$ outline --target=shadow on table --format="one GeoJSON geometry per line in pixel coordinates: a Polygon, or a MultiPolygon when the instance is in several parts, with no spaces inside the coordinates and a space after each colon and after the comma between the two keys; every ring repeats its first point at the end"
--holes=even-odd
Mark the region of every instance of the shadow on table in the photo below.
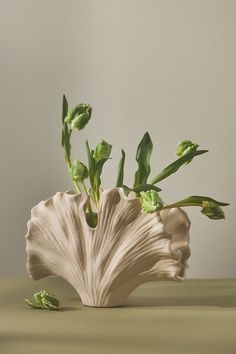
{"type": "Polygon", "coordinates": [[[148,296],[133,296],[129,298],[127,303],[124,307],[171,307],[171,306],[175,307],[196,306],[196,307],[201,306],[217,307],[228,308],[236,307],[236,290],[234,295],[230,295],[226,294],[222,295],[217,295],[217,294],[210,296],[200,295],[192,296],[194,295],[188,296],[167,296],[163,297],[157,296],[158,297],[148,296]]]}
{"type": "Polygon", "coordinates": [[[66,306],[68,307],[65,306],[63,307],[62,308],[61,306],[60,311],[64,312],[71,311],[77,311],[81,308],[77,307],[72,307],[66,306]]]}

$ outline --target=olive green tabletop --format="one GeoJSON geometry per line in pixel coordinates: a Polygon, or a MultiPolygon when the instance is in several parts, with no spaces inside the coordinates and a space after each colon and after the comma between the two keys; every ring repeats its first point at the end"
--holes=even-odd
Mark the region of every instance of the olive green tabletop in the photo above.
{"type": "Polygon", "coordinates": [[[188,280],[181,282],[163,281],[148,283],[138,288],[130,295],[126,306],[118,308],[94,308],[84,307],[74,289],[63,280],[55,277],[49,277],[36,282],[30,279],[8,278],[0,278],[0,354],[50,354],[54,353],[59,354],[135,354],[143,353],[148,354],[236,354],[236,279],[188,280]],[[33,293],[42,289],[53,292],[59,297],[61,304],[61,311],[42,310],[30,308],[24,303],[24,298],[31,298],[33,293]]]}

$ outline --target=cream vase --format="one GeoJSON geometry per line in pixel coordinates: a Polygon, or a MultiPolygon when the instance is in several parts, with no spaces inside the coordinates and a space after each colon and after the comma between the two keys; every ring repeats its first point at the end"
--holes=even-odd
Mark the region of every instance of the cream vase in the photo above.
{"type": "Polygon", "coordinates": [[[83,193],[77,194],[73,192],[58,192],[53,197],[41,202],[31,210],[31,218],[28,222],[28,231],[26,237],[27,269],[32,279],[39,279],[51,275],[61,276],[76,289],[84,305],[96,307],[112,307],[124,305],[130,293],[138,286],[143,283],[156,280],[170,279],[179,281],[184,279],[187,266],[187,261],[190,255],[189,242],[189,234],[190,222],[185,212],[179,208],[168,209],[150,214],[142,212],[140,199],[132,195],[126,196],[121,187],[102,191],[98,208],[98,224],[96,228],[91,228],[87,223],[85,215],[85,209],[89,197],[83,193]]]}

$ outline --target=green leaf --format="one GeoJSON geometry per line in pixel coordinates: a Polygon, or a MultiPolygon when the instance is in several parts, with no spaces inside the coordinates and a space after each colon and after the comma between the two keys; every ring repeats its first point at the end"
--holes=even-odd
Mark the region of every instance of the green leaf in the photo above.
{"type": "Polygon", "coordinates": [[[98,161],[96,161],[95,165],[94,180],[94,184],[95,190],[98,198],[99,200],[99,190],[101,183],[101,175],[104,163],[109,159],[102,159],[98,161]]]}
{"type": "Polygon", "coordinates": [[[197,151],[193,151],[181,157],[172,163],[159,173],[151,182],[151,184],[155,184],[166,178],[172,174],[178,171],[179,168],[186,163],[188,163],[193,157],[204,154],[205,153],[209,151],[207,150],[199,150],[197,151]]]}
{"type": "Polygon", "coordinates": [[[89,144],[87,139],[86,142],[86,148],[88,163],[89,177],[92,190],[94,191],[94,181],[95,165],[95,159],[93,157],[93,152],[94,151],[90,150],[89,144]]]}
{"type": "Polygon", "coordinates": [[[144,191],[144,192],[154,190],[158,192],[162,190],[158,187],[152,184],[142,184],[144,185],[140,185],[134,188],[133,191],[137,192],[138,193],[144,191]]]}
{"type": "Polygon", "coordinates": [[[94,155],[94,151],[90,149],[88,141],[86,139],[86,149],[88,161],[89,177],[92,190],[95,201],[97,203],[99,199],[99,190],[101,183],[101,176],[102,170],[104,163],[110,158],[105,158],[98,161],[97,162],[93,156],[94,155]]]}
{"type": "Polygon", "coordinates": [[[62,131],[61,142],[62,147],[64,147],[64,127],[65,125],[64,120],[67,114],[68,110],[68,103],[65,95],[63,95],[62,110],[62,123],[63,127],[62,131]]]}
{"type": "Polygon", "coordinates": [[[62,113],[62,125],[63,123],[62,129],[61,144],[65,151],[65,153],[67,160],[70,160],[70,154],[71,148],[70,139],[71,133],[71,129],[69,129],[67,124],[64,122],[64,118],[66,117],[68,110],[68,103],[66,98],[64,94],[63,96],[62,113]]]}
{"type": "Polygon", "coordinates": [[[68,160],[70,159],[71,145],[70,143],[71,129],[68,128],[67,124],[65,124],[64,127],[64,147],[66,156],[68,160]]]}
{"type": "Polygon", "coordinates": [[[64,125],[64,120],[67,115],[68,111],[68,102],[65,95],[63,95],[63,99],[62,110],[62,122],[64,125]]]}
{"type": "Polygon", "coordinates": [[[136,160],[138,164],[138,168],[135,174],[134,187],[135,187],[142,184],[146,184],[148,176],[149,176],[151,170],[150,165],[150,161],[153,145],[150,136],[148,132],[146,132],[143,137],[138,146],[136,154],[136,160]]]}
{"type": "Polygon", "coordinates": [[[191,196],[187,198],[179,201],[175,203],[164,207],[165,208],[175,207],[194,206],[202,206],[204,202],[211,202],[219,206],[226,206],[230,204],[224,202],[220,202],[212,198],[204,196],[191,196]]]}
{"type": "Polygon", "coordinates": [[[202,208],[201,212],[208,217],[215,220],[224,219],[225,217],[224,213],[221,207],[222,206],[226,206],[230,204],[224,202],[220,202],[214,199],[208,197],[202,196],[191,196],[189,197],[169,205],[165,205],[162,209],[166,209],[178,207],[198,206],[202,208]]]}
{"type": "Polygon", "coordinates": [[[121,188],[123,188],[124,191],[126,195],[127,195],[134,190],[131,189],[131,188],[125,185],[122,185],[121,188]]]}
{"type": "Polygon", "coordinates": [[[131,188],[126,185],[122,184],[124,185],[121,185],[121,186],[125,191],[127,195],[128,193],[133,191],[134,192],[139,194],[141,192],[151,191],[154,190],[158,192],[162,190],[161,189],[154,185],[150,184],[148,184],[140,185],[134,188],[131,188]]]}
{"type": "Polygon", "coordinates": [[[116,183],[116,187],[121,187],[123,183],[124,175],[124,169],[125,157],[125,153],[123,149],[121,149],[121,154],[122,154],[121,158],[119,162],[118,169],[118,175],[116,183]]]}

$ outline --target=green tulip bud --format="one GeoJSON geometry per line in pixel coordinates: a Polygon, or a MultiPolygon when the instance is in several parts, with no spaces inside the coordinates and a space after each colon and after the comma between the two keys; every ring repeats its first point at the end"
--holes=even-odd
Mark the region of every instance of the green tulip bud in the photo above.
{"type": "Polygon", "coordinates": [[[112,145],[111,145],[104,140],[102,140],[96,147],[93,156],[95,160],[100,161],[98,160],[108,159],[110,155],[112,147],[112,145]]]}
{"type": "Polygon", "coordinates": [[[140,195],[142,200],[142,209],[144,212],[151,213],[158,211],[164,204],[157,191],[153,190],[149,190],[151,191],[141,192],[140,191],[140,195]]]}
{"type": "MultiPolygon", "coordinates": [[[[176,155],[180,157],[181,157],[189,153],[195,152],[197,149],[199,145],[188,140],[183,140],[185,141],[180,142],[177,147],[176,155]]],[[[192,160],[192,159],[185,163],[187,164],[191,162],[192,160]]]]}
{"type": "Polygon", "coordinates": [[[181,157],[185,155],[190,152],[195,152],[197,149],[199,145],[188,140],[183,140],[185,141],[180,142],[177,147],[176,155],[180,157],[181,157]]]}
{"type": "Polygon", "coordinates": [[[71,109],[68,113],[64,120],[65,123],[71,124],[72,129],[82,130],[87,124],[89,121],[91,117],[92,112],[92,108],[90,105],[86,104],[81,104],[71,109]]]}
{"type": "Polygon", "coordinates": [[[90,117],[88,114],[84,113],[82,114],[81,114],[77,116],[73,119],[71,123],[71,127],[72,129],[76,129],[80,131],[81,130],[86,126],[89,121],[90,117]]]}
{"type": "Polygon", "coordinates": [[[220,206],[213,202],[205,201],[203,201],[203,208],[201,211],[202,213],[211,219],[217,220],[220,219],[225,219],[224,211],[223,210],[220,206]]]}
{"type": "Polygon", "coordinates": [[[87,168],[83,163],[78,160],[75,160],[72,165],[71,169],[71,173],[72,179],[73,181],[77,181],[81,182],[88,177],[89,173],[87,168]]]}

